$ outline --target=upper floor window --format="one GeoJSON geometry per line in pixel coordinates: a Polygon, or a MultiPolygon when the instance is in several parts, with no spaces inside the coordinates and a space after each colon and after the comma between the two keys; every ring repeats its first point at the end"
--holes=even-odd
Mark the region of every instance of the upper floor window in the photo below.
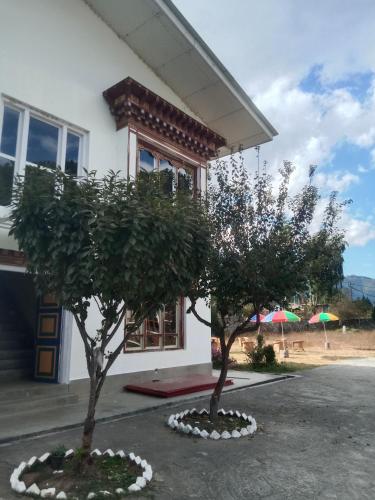
{"type": "Polygon", "coordinates": [[[180,161],[167,158],[161,153],[154,152],[144,148],[139,148],[139,172],[145,174],[155,171],[159,172],[166,192],[171,192],[177,189],[187,191],[194,193],[196,189],[196,172],[194,168],[180,161]]]}
{"type": "Polygon", "coordinates": [[[11,202],[13,180],[16,175],[27,175],[34,166],[41,166],[47,169],[55,169],[58,165],[67,173],[73,176],[80,175],[84,160],[84,148],[85,134],[57,120],[48,118],[36,111],[13,103],[5,103],[3,110],[0,114],[0,206],[8,206],[11,202]]]}

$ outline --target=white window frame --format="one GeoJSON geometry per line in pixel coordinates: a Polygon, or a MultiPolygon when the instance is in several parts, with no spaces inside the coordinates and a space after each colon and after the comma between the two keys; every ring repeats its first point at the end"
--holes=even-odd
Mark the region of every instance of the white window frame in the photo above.
{"type": "MultiPolygon", "coordinates": [[[[78,161],[77,178],[84,175],[84,168],[88,169],[88,131],[74,125],[8,96],[2,95],[0,101],[0,137],[1,139],[4,112],[4,108],[8,107],[20,113],[19,116],[15,158],[0,152],[0,156],[15,162],[13,183],[17,175],[24,175],[25,171],[26,165],[36,166],[37,165],[27,161],[26,160],[30,119],[32,117],[58,128],[58,142],[56,164],[64,170],[66,157],[67,137],[68,133],[72,133],[80,138],[79,145],[78,161]]],[[[0,218],[9,216],[10,210],[9,206],[0,206],[0,218]]]]}

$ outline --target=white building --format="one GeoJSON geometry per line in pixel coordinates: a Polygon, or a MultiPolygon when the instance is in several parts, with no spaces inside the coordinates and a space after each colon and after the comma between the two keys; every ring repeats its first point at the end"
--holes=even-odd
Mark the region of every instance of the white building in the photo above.
{"type": "MultiPolygon", "coordinates": [[[[70,314],[62,310],[48,297],[37,300],[30,278],[26,276],[23,255],[18,251],[16,242],[8,236],[10,195],[14,176],[38,164],[59,165],[73,173],[82,174],[83,168],[92,169],[104,174],[109,168],[134,177],[139,169],[170,168],[177,174],[185,175],[196,189],[206,189],[206,163],[218,148],[222,156],[232,147],[252,147],[272,139],[276,132],[229,73],[169,0],[0,0],[0,367],[0,382],[18,377],[33,377],[38,380],[66,383],[87,377],[83,346],[70,314]]],[[[145,325],[142,336],[132,343],[112,367],[111,375],[134,374],[167,369],[182,373],[187,371],[204,372],[210,368],[210,330],[186,313],[187,301],[182,299],[178,306],[166,308],[158,318],[145,325]]],[[[88,321],[93,330],[98,326],[99,316],[93,307],[88,321]]],[[[209,317],[209,310],[200,302],[199,311],[205,317],[209,317]]]]}

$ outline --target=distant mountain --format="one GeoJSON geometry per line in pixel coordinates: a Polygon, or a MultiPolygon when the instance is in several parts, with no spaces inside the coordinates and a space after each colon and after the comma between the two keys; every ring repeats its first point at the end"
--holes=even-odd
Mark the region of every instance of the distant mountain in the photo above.
{"type": "Polygon", "coordinates": [[[370,278],[361,276],[353,275],[349,275],[344,278],[343,283],[343,288],[353,299],[362,298],[362,295],[366,297],[375,304],[375,279],[370,278]]]}

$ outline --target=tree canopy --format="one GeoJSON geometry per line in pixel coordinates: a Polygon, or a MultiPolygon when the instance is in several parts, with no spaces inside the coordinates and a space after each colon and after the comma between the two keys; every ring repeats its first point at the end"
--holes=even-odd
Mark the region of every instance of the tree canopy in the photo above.
{"type": "Polygon", "coordinates": [[[33,167],[28,172],[24,183],[22,178],[17,183],[13,199],[11,232],[26,255],[28,271],[33,275],[37,290],[41,293],[52,292],[64,308],[73,313],[84,344],[88,371],[91,380],[89,409],[85,424],[83,446],[89,452],[94,424],[95,406],[108,370],[122,350],[129,335],[138,329],[146,317],[159,309],[163,304],[176,302],[180,296],[186,296],[193,283],[198,280],[206,264],[209,246],[206,213],[199,200],[193,198],[187,190],[174,190],[167,192],[162,178],[158,175],[141,176],[133,183],[112,172],[100,180],[93,171],[79,181],[57,170],[53,172],[33,167]],[[89,309],[95,301],[102,318],[95,331],[87,331],[86,324],[89,309]],[[132,318],[114,348],[108,349],[124,319],[127,310],[132,312],[132,318]]]}

